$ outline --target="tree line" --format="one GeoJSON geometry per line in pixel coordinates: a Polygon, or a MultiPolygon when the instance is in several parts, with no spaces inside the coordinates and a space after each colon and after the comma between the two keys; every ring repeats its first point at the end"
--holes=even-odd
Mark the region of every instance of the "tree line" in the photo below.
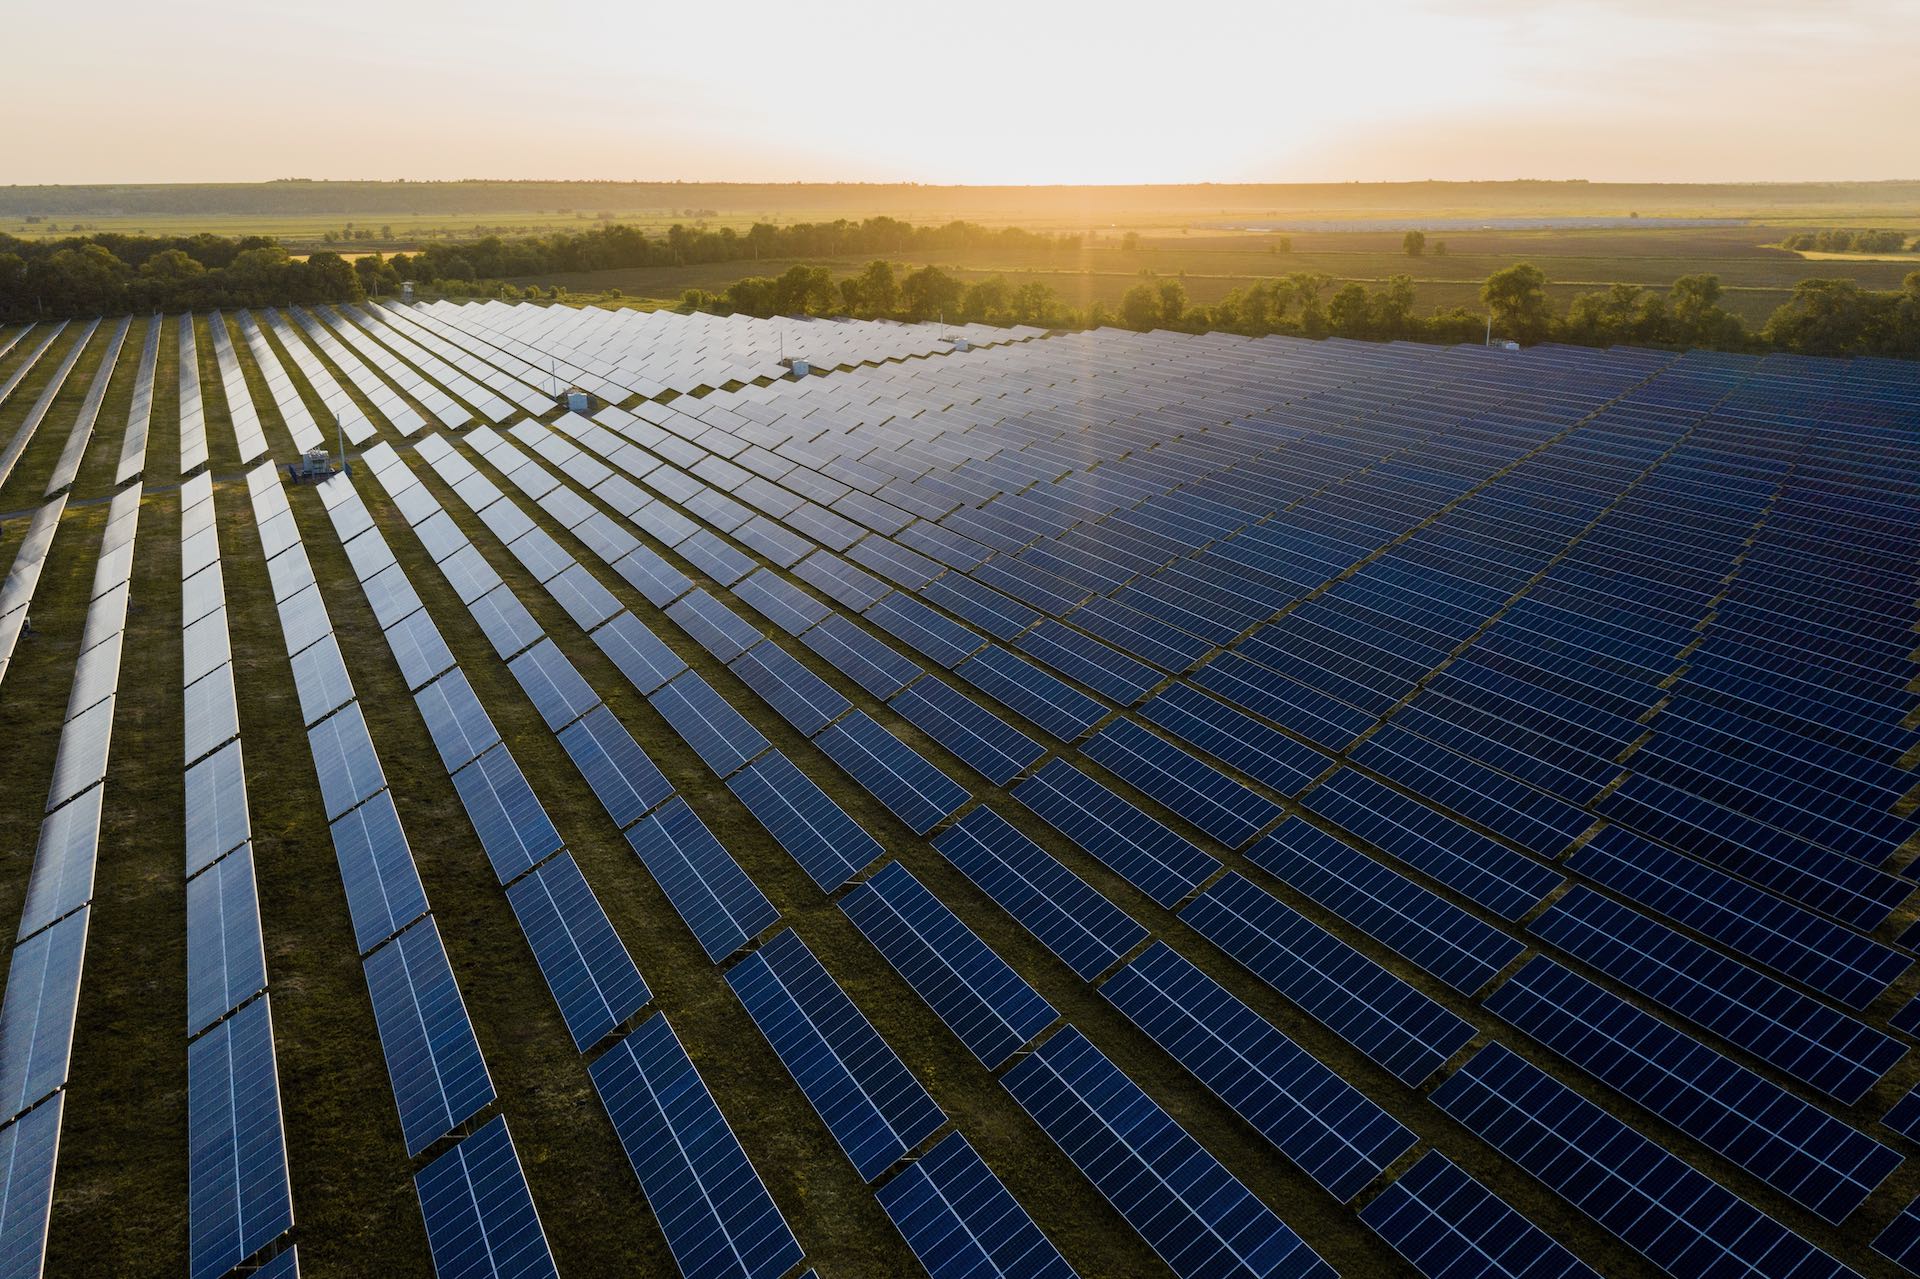
{"type": "MultiPolygon", "coordinates": [[[[1789,250],[1847,253],[1895,253],[1907,251],[1907,237],[1904,232],[1889,229],[1867,230],[1828,229],[1817,232],[1799,233],[1785,237],[1781,246],[1789,250]]],[[[1916,241],[1915,249],[1920,252],[1920,241],[1916,241]]]]}
{"type": "MultiPolygon", "coordinates": [[[[784,314],[1035,325],[1050,328],[1100,327],[1448,342],[1494,339],[1843,355],[1920,356],[1920,272],[1909,273],[1899,291],[1867,291],[1851,280],[1806,279],[1757,331],[1724,307],[1721,281],[1707,274],[1683,276],[1663,291],[1625,283],[1574,297],[1563,310],[1553,304],[1543,272],[1524,262],[1496,272],[1482,285],[1479,309],[1457,306],[1420,313],[1413,279],[1399,274],[1372,288],[1307,271],[1252,281],[1210,304],[1195,303],[1177,278],[1138,283],[1113,307],[1071,308],[1043,282],[1014,283],[998,275],[968,282],[932,264],[911,270],[882,256],[844,277],[823,265],[796,264],[777,276],[743,276],[717,292],[689,290],[679,309],[764,316],[784,314]]],[[[31,242],[0,234],[0,321],[117,313],[357,302],[395,292],[409,280],[441,295],[559,298],[561,290],[503,283],[502,277],[635,266],[1006,245],[1074,247],[1075,239],[957,222],[928,228],[882,217],[780,227],[760,223],[745,233],[677,225],[658,238],[620,225],[509,240],[496,237],[389,256],[316,253],[299,260],[267,237],[151,237],[116,234],[31,242]]]]}

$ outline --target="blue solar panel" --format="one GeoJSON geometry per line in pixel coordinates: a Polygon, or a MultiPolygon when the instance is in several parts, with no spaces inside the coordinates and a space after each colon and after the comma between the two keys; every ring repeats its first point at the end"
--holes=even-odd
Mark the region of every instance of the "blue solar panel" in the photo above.
{"type": "Polygon", "coordinates": [[[966,790],[862,711],[855,710],[819,734],[814,741],[852,778],[918,834],[923,834],[967,803],[972,798],[966,790]]]}
{"type": "Polygon", "coordinates": [[[1082,753],[1228,847],[1239,848],[1284,814],[1281,807],[1174,745],[1126,719],[1115,719],[1082,746],[1082,753]]]}
{"type": "Polygon", "coordinates": [[[1014,789],[1013,797],[1163,907],[1171,908],[1218,869],[1220,862],[1067,762],[1056,758],[1014,789]]]}
{"type": "Polygon", "coordinates": [[[992,645],[955,669],[957,674],[1061,742],[1070,742],[1087,733],[1108,711],[1098,702],[997,645],[992,645]]]}
{"type": "Polygon", "coordinates": [[[925,673],[919,665],[860,628],[846,617],[836,614],[801,636],[804,644],[875,697],[888,698],[925,673]]]}
{"type": "Polygon", "coordinates": [[[1182,919],[1265,982],[1410,1086],[1417,1086],[1473,1037],[1474,1027],[1236,873],[1228,873],[1181,911],[1182,919]]]}
{"type": "Polygon", "coordinates": [[[730,586],[753,571],[756,566],[752,560],[712,532],[702,529],[675,545],[674,549],[699,571],[723,586],[730,586]]]}
{"type": "Polygon", "coordinates": [[[500,658],[509,658],[541,637],[541,628],[510,588],[502,585],[468,602],[468,608],[500,658]]]}
{"type": "Polygon", "coordinates": [[[1487,999],[1486,1007],[1580,1067],[1830,1222],[1841,1222],[1902,1160],[1898,1154],[1546,957],[1537,955],[1487,999]]]}
{"type": "Polygon", "coordinates": [[[650,695],[648,701],[717,776],[726,777],[769,746],[765,738],[696,672],[688,670],[650,695]]]}
{"type": "Polygon", "coordinates": [[[1610,825],[1576,851],[1568,863],[1569,868],[1743,955],[1826,994],[1850,1008],[1863,1009],[1909,968],[1913,960],[1891,947],[1829,921],[1712,868],[1610,825]]]}
{"type": "Polygon", "coordinates": [[[1287,797],[1293,797],[1334,764],[1332,760],[1314,749],[1186,685],[1174,683],[1142,705],[1137,712],[1142,718],[1287,797]]]}
{"type": "Polygon", "coordinates": [[[779,914],[687,803],[677,796],[627,832],[628,840],[712,961],[718,963],[776,922],[779,914]]]}
{"type": "Polygon", "coordinates": [[[990,808],[983,806],[973,810],[932,842],[935,848],[1083,979],[1091,980],[1148,936],[1147,930],[990,808]]]}
{"type": "Polygon", "coordinates": [[[1075,1272],[957,1130],[875,1192],[879,1201],[932,1279],[1072,1279],[1075,1272]]]}
{"type": "Polygon", "coordinates": [[[494,1100],[496,1096],[434,920],[429,916],[368,956],[363,965],[408,1153],[416,1155],[494,1100]]]}
{"type": "Polygon", "coordinates": [[[1360,1219],[1428,1279],[1481,1276],[1485,1279],[1599,1279],[1592,1269],[1440,1153],[1432,1149],[1360,1211],[1360,1219]]]}
{"type": "Polygon", "coordinates": [[[509,887],[507,896],[576,1046],[583,1053],[642,1008],[651,998],[648,988],[570,853],[562,853],[509,887]]]}
{"type": "Polygon", "coordinates": [[[870,1182],[945,1123],[945,1115],[796,934],[785,929],[728,971],[727,981],[862,1177],[870,1182]]]}
{"type": "Polygon", "coordinates": [[[762,568],[732,587],[734,596],[788,634],[797,636],[830,615],[832,610],[801,589],[772,571],[762,568]]]}
{"type": "Polygon", "coordinates": [[[1476,992],[1526,948],[1520,941],[1487,924],[1302,819],[1290,818],[1246,854],[1250,861],[1464,994],[1476,992]]]}
{"type": "Polygon", "coordinates": [[[997,639],[1011,640],[1040,619],[1040,615],[1026,606],[962,574],[948,573],[918,589],[922,598],[952,613],[964,621],[997,639]]]}
{"type": "Polygon", "coordinates": [[[943,681],[929,678],[917,681],[891,699],[890,705],[911,723],[995,785],[1004,785],[1045,755],[1045,748],[943,681]]]}
{"type": "Polygon", "coordinates": [[[1163,670],[1180,674],[1213,650],[1210,643],[1152,616],[1137,611],[1104,596],[1097,596],[1065,617],[1068,622],[1163,670]]]}
{"type": "Polygon", "coordinates": [[[384,793],[332,823],[331,835],[360,954],[367,952],[426,912],[428,902],[389,791],[384,793]]]}
{"type": "Polygon", "coordinates": [[[600,703],[600,699],[572,664],[549,639],[543,639],[508,663],[509,668],[535,706],[550,729],[556,732],[600,703]]]}
{"type": "Polygon", "coordinates": [[[693,582],[644,545],[630,552],[612,565],[613,571],[657,608],[662,607],[693,589],[693,582]]]}
{"type": "Polygon", "coordinates": [[[759,629],[703,589],[696,589],[667,607],[665,613],[689,636],[721,662],[730,662],[765,637],[759,629]]]}
{"type": "Polygon", "coordinates": [[[1595,822],[1592,816],[1573,806],[1392,724],[1361,741],[1349,758],[1542,857],[1557,858],[1572,841],[1595,822]]]}
{"type": "Polygon", "coordinates": [[[500,739],[499,734],[474,693],[463,671],[456,668],[415,693],[415,700],[447,772],[454,773],[500,739]]]}
{"type": "Polygon", "coordinates": [[[591,633],[592,640],[642,695],[648,694],[686,669],[686,665],[669,646],[630,612],[622,612],[591,633]]]}
{"type": "Polygon", "coordinates": [[[614,823],[624,828],[673,793],[672,787],[610,709],[602,705],[558,734],[560,743],[586,779],[614,823]]]}
{"type": "Polygon", "coordinates": [[[0,1003],[0,1111],[11,1117],[66,1083],[90,910],[87,906],[16,946],[10,960],[4,999],[0,1003]]]}
{"type": "Polygon", "coordinates": [[[852,707],[846,698],[773,640],[767,640],[753,647],[729,664],[729,669],[751,688],[779,715],[804,735],[811,736],[852,707]]]}
{"type": "Polygon", "coordinates": [[[984,641],[978,633],[948,618],[908,595],[897,591],[884,597],[865,610],[864,616],[887,633],[942,667],[953,667],[979,648],[984,641]]]}
{"type": "Polygon", "coordinates": [[[1649,1000],[1695,1022],[1845,1104],[1854,1104],[1909,1050],[1900,1042],[1860,1021],[1844,1015],[1585,887],[1575,887],[1529,925],[1533,933],[1637,991],[1649,1000]]]}
{"type": "Polygon", "coordinates": [[[844,606],[858,611],[864,609],[892,589],[888,584],[822,549],[797,563],[793,570],[795,575],[844,606]]]}
{"type": "Polygon", "coordinates": [[[1673,1275],[1738,1274],[1840,1277],[1854,1273],[1771,1218],[1496,1042],[1486,1046],[1431,1094],[1436,1105],[1662,1269],[1673,1275]]]}
{"type": "Polygon", "coordinates": [[[409,690],[416,690],[455,665],[455,660],[444,639],[425,609],[420,609],[387,628],[384,633],[409,690]]]}
{"type": "Polygon", "coordinates": [[[1348,768],[1307,793],[1302,802],[1314,812],[1504,918],[1514,921],[1532,909],[1563,881],[1563,876],[1420,803],[1348,768]]]}
{"type": "Polygon", "coordinates": [[[329,820],[335,819],[382,788],[385,783],[359,704],[355,701],[308,730],[309,745],[319,779],[325,811],[329,820]]]}
{"type": "Polygon", "coordinates": [[[251,845],[243,846],[187,883],[188,1003],[187,1034],[196,1034],[266,986],[266,973],[251,845]]]}
{"type": "Polygon", "coordinates": [[[795,859],[823,892],[835,891],[884,852],[882,846],[778,750],[771,750],[728,780],[729,788],[790,856],[795,859]]]}
{"type": "Polygon", "coordinates": [[[892,862],[840,900],[841,909],[962,1042],[988,1069],[995,1069],[1058,1017],[1052,1006],[898,862],[892,862]]]}
{"type": "Polygon", "coordinates": [[[25,1279],[35,1279],[43,1273],[61,1121],[65,1097],[62,1092],[0,1130],[0,1240],[0,1273],[25,1279]]]}
{"type": "Polygon", "coordinates": [[[1163,942],[1157,942],[1102,984],[1100,993],[1329,1193],[1346,1203],[1416,1142],[1412,1132],[1163,942]]]}
{"type": "Polygon", "coordinates": [[[582,565],[576,563],[545,584],[546,590],[578,627],[590,631],[622,610],[619,601],[582,565]]]}
{"type": "Polygon", "coordinates": [[[1165,678],[1161,673],[1088,636],[1049,619],[1015,640],[1015,647],[1071,679],[1124,706],[1138,702],[1165,678]]]}
{"type": "Polygon", "coordinates": [[[684,1279],[779,1279],[801,1259],[801,1249],[664,1015],[652,1017],[590,1065],[590,1075],[684,1279]]]}
{"type": "Polygon", "coordinates": [[[293,1217],[268,999],[261,997],[188,1045],[188,1103],[190,1276],[194,1279],[218,1279],[292,1228],[293,1217]]]}
{"type": "Polygon", "coordinates": [[[1009,1092],[1181,1279],[1197,1276],[1238,1275],[1308,1279],[1334,1279],[1335,1272],[1075,1028],[1068,1026],[1019,1062],[1002,1079],[1009,1092]]]}
{"type": "Polygon", "coordinates": [[[1192,682],[1245,709],[1294,732],[1324,750],[1339,752],[1375,722],[1376,717],[1348,706],[1234,653],[1221,653],[1191,674],[1192,682]]]}
{"type": "Polygon", "coordinates": [[[1910,1273],[1920,1274],[1920,1198],[1916,1198],[1905,1207],[1875,1239],[1872,1245],[1875,1251],[1895,1262],[1910,1273]]]}
{"type": "Polygon", "coordinates": [[[562,845],[557,831],[505,743],[498,744],[452,777],[453,782],[499,882],[506,884],[562,845]]]}
{"type": "Polygon", "coordinates": [[[503,1115],[497,1117],[421,1170],[415,1180],[437,1279],[557,1279],[557,1272],[503,1115]]]}

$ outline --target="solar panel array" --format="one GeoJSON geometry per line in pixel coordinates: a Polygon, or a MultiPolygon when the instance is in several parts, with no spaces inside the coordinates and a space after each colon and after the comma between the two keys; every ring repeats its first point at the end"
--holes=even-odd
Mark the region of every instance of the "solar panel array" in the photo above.
{"type": "MultiPolygon", "coordinates": [[[[1914,590],[1911,417],[1920,389],[1900,365],[1546,348],[1523,353],[1113,332],[1061,335],[478,304],[215,315],[208,327],[239,457],[324,439],[330,414],[359,443],[380,512],[342,475],[317,487],[321,506],[682,1273],[781,1275],[804,1263],[780,1207],[792,1181],[760,1179],[694,1062],[713,1050],[648,1011],[652,993],[482,692],[518,686],[680,921],[647,947],[695,946],[767,1041],[725,1047],[758,1071],[778,1061],[930,1274],[1072,1273],[1048,1237],[1045,1182],[993,1169],[1015,1139],[1082,1178],[1176,1274],[1332,1274],[1323,1253],[1430,1274],[1827,1273],[1920,1255],[1902,1144],[1914,1139],[1912,940],[1914,590]],[[959,1106],[871,1000],[900,995],[1011,1096],[959,1106]],[[469,680],[409,575],[430,561],[513,680],[469,680]],[[995,1105],[1026,1111],[1018,1139],[973,1123],[995,1105]],[[606,401],[590,418],[550,407],[567,385],[606,401]],[[636,696],[594,687],[596,649],[636,696]],[[785,377],[782,350],[830,374],[785,377]],[[1294,1193],[1329,1197],[1295,1222],[1294,1193]]],[[[373,656],[342,645],[300,536],[311,520],[264,465],[248,474],[256,525],[436,1267],[551,1274],[552,1256],[395,806],[353,678],[373,656]]],[[[193,1273],[295,1265],[234,669],[199,389],[191,320],[181,325],[182,609],[190,1104],[193,1273]]],[[[0,1024],[0,1080],[14,1110],[0,1250],[44,1234],[80,969],[133,554],[110,522],[0,1024]]],[[[61,485],[0,596],[0,622],[20,622],[66,505],[61,485]]],[[[160,325],[141,357],[121,471],[138,475],[160,325]]],[[[89,392],[53,476],[73,478],[100,404],[89,392]]],[[[0,337],[38,360],[59,334],[0,337]]]]}

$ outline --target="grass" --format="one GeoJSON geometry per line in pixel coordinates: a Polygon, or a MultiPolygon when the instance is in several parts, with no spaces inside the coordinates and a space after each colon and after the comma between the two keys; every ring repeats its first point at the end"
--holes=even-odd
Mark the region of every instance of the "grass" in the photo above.
{"type": "MultiPolygon", "coordinates": [[[[181,848],[177,461],[173,327],[162,347],[92,928],[75,1047],[48,1259],[48,1274],[104,1276],[185,1268],[185,924],[181,848]]],[[[197,323],[298,1237],[308,1273],[370,1279],[431,1273],[405,1156],[204,318],[197,323]]],[[[288,490],[296,516],[562,1274],[667,1273],[672,1269],[656,1226],[318,500],[311,487],[288,490]]],[[[364,475],[355,484],[799,1238],[822,1274],[887,1277],[915,1272],[911,1254],[381,489],[364,475]]],[[[1164,1274],[1167,1271],[990,1077],[457,497],[416,457],[408,463],[1083,1275],[1164,1274]]],[[[501,485],[534,518],[1344,1274],[1405,1272],[1350,1211],[1329,1198],[545,514],[501,485]]],[[[800,646],[780,640],[800,660],[970,788],[1207,972],[1608,1275],[1643,1267],[1623,1247],[800,646]]],[[[38,634],[26,639],[0,691],[0,737],[23,781],[0,804],[0,837],[20,853],[13,876],[0,877],[0,917],[17,917],[36,828],[40,780],[50,771],[145,320],[136,321],[33,610],[38,634]]],[[[1059,751],[1477,1025],[1494,1029],[1480,1010],[1068,750],[1059,751]]],[[[1870,1269],[1865,1236],[1819,1223],[1722,1161],[1674,1139],[1696,1163],[1820,1244],[1870,1269]]],[[[90,350],[0,500],[0,511],[33,506],[98,356],[90,350]]],[[[234,341],[276,457],[293,448],[244,342],[234,341]]],[[[1859,1220],[1881,1222],[1920,1187],[1920,1170],[1903,1170],[1878,1194],[1859,1220]]],[[[1902,1070],[1848,1117],[1864,1127],[1912,1081],[1902,1070]]],[[[1566,1069],[1557,1072],[1596,1100],[1658,1134],[1658,1127],[1566,1069]]],[[[33,379],[0,409],[0,437],[27,411],[33,379]]],[[[0,521],[0,555],[17,543],[24,517],[0,521]]],[[[1545,1061],[1518,1035],[1498,1032],[1507,1044],[1545,1061]]],[[[288,361],[295,384],[316,410],[311,388],[288,361]]]]}

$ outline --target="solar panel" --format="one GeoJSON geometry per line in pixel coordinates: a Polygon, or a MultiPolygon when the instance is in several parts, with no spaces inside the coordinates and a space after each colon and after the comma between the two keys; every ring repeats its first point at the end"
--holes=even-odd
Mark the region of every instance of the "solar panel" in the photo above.
{"type": "Polygon", "coordinates": [[[543,639],[508,663],[509,667],[551,730],[556,732],[600,704],[600,700],[572,664],[549,639],[543,639]]]}
{"type": "Polygon", "coordinates": [[[793,569],[795,575],[844,606],[858,611],[863,610],[892,589],[885,583],[827,551],[819,550],[798,562],[793,569]]]}
{"type": "Polygon", "coordinates": [[[409,1155],[416,1155],[495,1100],[495,1093],[433,918],[427,917],[366,957],[364,967],[377,1027],[409,1155]]]}
{"type": "Polygon", "coordinates": [[[1045,748],[1003,720],[942,681],[930,678],[916,681],[894,697],[889,705],[915,726],[995,785],[1005,785],[1047,753],[1045,748]]]}
{"type": "Polygon", "coordinates": [[[86,904],[92,898],[100,830],[103,786],[95,786],[42,821],[16,940],[21,940],[86,904]]]}
{"type": "Polygon", "coordinates": [[[331,834],[360,954],[367,952],[426,912],[427,902],[390,793],[382,792],[369,802],[333,822],[331,834]]]}
{"type": "Polygon", "coordinates": [[[502,585],[466,602],[470,611],[501,659],[508,659],[541,637],[542,630],[510,588],[502,585]]]}
{"type": "Polygon", "coordinates": [[[872,1181],[939,1128],[946,1117],[794,931],[783,930],[728,971],[726,980],[864,1180],[872,1181]]]}
{"type": "Polygon", "coordinates": [[[308,740],[319,778],[326,815],[331,821],[383,788],[385,783],[359,704],[355,701],[308,730],[308,740]]]}
{"type": "Polygon", "coordinates": [[[0,1216],[0,1273],[30,1279],[43,1274],[61,1122],[65,1093],[57,1094],[0,1131],[0,1216]]]}
{"type": "Polygon", "coordinates": [[[687,668],[685,663],[652,631],[630,612],[622,612],[593,632],[591,638],[643,697],[687,668]]]}
{"type": "Polygon", "coordinates": [[[1437,1150],[1431,1150],[1362,1209],[1360,1219],[1428,1279],[1449,1279],[1453,1276],[1478,1275],[1491,1279],[1598,1279],[1597,1273],[1437,1150]]]}
{"type": "Polygon", "coordinates": [[[1178,1276],[1238,1274],[1332,1279],[1336,1272],[1076,1029],[1068,1025],[1015,1065],[1002,1079],[1014,1098],[1178,1276]]]}
{"type": "Polygon", "coordinates": [[[1059,1017],[1052,1006],[898,862],[891,862],[840,900],[840,908],[984,1066],[994,1070],[1059,1017]]]}
{"type": "Polygon", "coordinates": [[[1415,1134],[1160,940],[1102,983],[1100,994],[1335,1198],[1346,1203],[1416,1143],[1415,1134]]]}
{"type": "Polygon", "coordinates": [[[693,583],[659,556],[645,547],[639,547],[612,564],[613,571],[656,607],[662,607],[693,589],[693,583]]]}
{"type": "Polygon", "coordinates": [[[187,883],[187,1034],[195,1035],[266,986],[266,971],[251,845],[243,846],[187,883]]]}
{"type": "Polygon", "coordinates": [[[363,580],[363,590],[380,626],[385,629],[424,606],[406,574],[396,563],[363,580]]]}
{"type": "Polygon", "coordinates": [[[1277,991],[1411,1087],[1416,1086],[1474,1037],[1474,1027],[1235,872],[1229,872],[1182,910],[1180,918],[1277,991]]]}
{"type": "Polygon", "coordinates": [[[1103,705],[999,646],[991,645],[957,667],[955,673],[1059,741],[1070,742],[1084,735],[1108,712],[1103,705]]]}
{"type": "Polygon", "coordinates": [[[509,900],[578,1050],[585,1052],[644,1006],[652,995],[570,853],[561,853],[508,888],[509,900]]]}
{"type": "Polygon", "coordinates": [[[626,827],[673,793],[673,788],[610,709],[602,705],[559,732],[558,739],[617,827],[626,827]]]}
{"type": "Polygon", "coordinates": [[[502,742],[484,753],[470,765],[453,776],[454,785],[499,881],[505,885],[562,845],[556,830],[506,745],[502,742]]]}
{"type": "Polygon", "coordinates": [[[1465,995],[1479,990],[1526,948],[1520,941],[1485,923],[1300,818],[1289,818],[1246,854],[1252,862],[1465,995]]]}
{"type": "Polygon", "coordinates": [[[438,1279],[558,1279],[556,1269],[504,1117],[498,1116],[425,1167],[414,1178],[438,1279]]]}
{"type": "Polygon", "coordinates": [[[932,1279],[1069,1279],[1076,1274],[961,1134],[956,1130],[875,1192],[882,1206],[932,1279]]]}
{"type": "Polygon", "coordinates": [[[696,672],[688,670],[648,696],[650,704],[717,775],[726,778],[769,746],[765,738],[696,672]]]}
{"type": "Polygon", "coordinates": [[[920,666],[863,630],[844,616],[836,614],[808,631],[800,638],[806,646],[875,697],[886,699],[925,673],[920,666]]]}
{"type": "MultiPolygon", "coordinates": [[[[231,664],[220,668],[187,688],[183,695],[184,740],[183,764],[191,765],[238,736],[239,727],[231,664]]],[[[56,776],[56,786],[70,794],[78,792],[69,781],[56,776]]],[[[104,702],[86,714],[111,715],[111,703],[104,702]]],[[[104,769],[103,754],[96,758],[104,769]]],[[[100,748],[104,751],[104,735],[100,740],[100,748]]]]}
{"type": "Polygon", "coordinates": [[[801,1249],[667,1020],[663,1014],[647,1020],[590,1065],[592,1079],[684,1279],[779,1279],[801,1260],[801,1249]]]}
{"type": "Polygon", "coordinates": [[[1302,802],[1308,809],[1511,921],[1523,916],[1565,880],[1559,874],[1364,775],[1347,768],[1307,793],[1302,802]]]}
{"type": "Polygon", "coordinates": [[[1040,615],[1028,607],[989,587],[961,574],[949,572],[918,589],[922,598],[952,613],[972,626],[1001,641],[1012,640],[1041,619],[1040,615]]]}
{"type": "Polygon", "coordinates": [[[1284,814],[1280,806],[1250,790],[1192,755],[1126,719],[1115,719],[1081,746],[1084,754],[1230,849],[1243,846],[1284,814]]]}
{"type": "Polygon", "coordinates": [[[720,661],[729,662],[764,639],[762,632],[703,589],[696,589],[667,607],[664,611],[684,632],[720,661]]]}
{"type": "Polygon", "coordinates": [[[1678,1276],[1717,1273],[1841,1276],[1853,1273],[1771,1218],[1496,1042],[1481,1049],[1430,1095],[1436,1105],[1663,1270],[1678,1276]]]}
{"type": "Polygon", "coordinates": [[[590,631],[622,610],[618,600],[581,565],[576,563],[545,583],[547,591],[578,626],[590,631]]]}
{"type": "Polygon", "coordinates": [[[329,633],[294,657],[291,663],[295,687],[300,703],[303,723],[309,726],[353,699],[354,691],[334,636],[329,633]]]}
{"type": "Polygon", "coordinates": [[[1056,758],[1014,789],[1013,797],[1098,860],[1162,906],[1170,909],[1219,868],[1220,862],[1064,760],[1056,758]]]}
{"type": "Polygon", "coordinates": [[[627,832],[627,839],[713,963],[725,959],[777,921],[779,913],[685,801],[676,797],[627,832]]]}
{"type": "Polygon", "coordinates": [[[757,644],[729,663],[729,669],[752,689],[778,714],[802,734],[811,736],[852,707],[848,700],[773,640],[767,640],[757,644]]]}
{"type": "Polygon", "coordinates": [[[455,660],[438,629],[425,609],[419,609],[390,626],[384,633],[409,690],[413,692],[454,666],[455,660]]]}
{"type": "Polygon", "coordinates": [[[456,668],[415,693],[415,700],[447,772],[451,775],[501,739],[474,692],[464,673],[456,668]]]}
{"type": "Polygon", "coordinates": [[[984,640],[979,634],[953,621],[909,596],[897,591],[884,596],[864,611],[864,617],[939,666],[951,668],[979,649],[984,640]]]}
{"type": "Polygon", "coordinates": [[[4,998],[0,1000],[0,1111],[12,1117],[66,1084],[90,911],[84,907],[14,947],[8,970],[4,998]]]}
{"type": "Polygon", "coordinates": [[[777,749],[769,751],[728,780],[728,787],[822,891],[833,892],[885,852],[882,846],[777,749]]]}
{"type": "Polygon", "coordinates": [[[735,596],[789,635],[797,636],[831,614],[831,609],[769,569],[761,568],[731,587],[735,596]]]}
{"type": "Polygon", "coordinates": [[[191,876],[250,837],[250,828],[241,745],[236,739],[185,771],[186,873],[191,876]]]}
{"type": "Polygon", "coordinates": [[[699,571],[723,586],[730,586],[753,571],[756,566],[751,559],[710,531],[702,529],[674,545],[674,549],[699,571]]]}
{"type": "Polygon", "coordinates": [[[262,996],[188,1046],[188,1197],[190,1252],[189,1268],[192,1279],[218,1279],[292,1228],[293,1216],[268,999],[262,996]]]}
{"type": "Polygon", "coordinates": [[[1544,956],[1535,956],[1486,1000],[1486,1007],[1583,1069],[1830,1222],[1839,1223],[1902,1161],[1897,1153],[1544,956]]]}
{"type": "Polygon", "coordinates": [[[976,807],[933,841],[935,848],[1084,980],[1092,980],[1148,936],[1147,930],[1050,855],[991,808],[976,807]]]}
{"type": "Polygon", "coordinates": [[[1920,1273],[1920,1198],[1916,1198],[1905,1207],[1875,1239],[1872,1246],[1875,1251],[1893,1261],[1910,1273],[1920,1273]]]}
{"type": "Polygon", "coordinates": [[[1646,999],[1704,1027],[1815,1088],[1849,1105],[1857,1101],[1908,1051],[1906,1046],[1865,1023],[1844,1015],[1583,886],[1576,886],[1528,926],[1536,935],[1638,992],[1646,999]]]}
{"type": "Polygon", "coordinates": [[[1165,677],[1159,672],[1078,631],[1049,618],[1014,641],[1017,648],[1069,678],[1124,706],[1143,700],[1165,677]]]}
{"type": "Polygon", "coordinates": [[[823,731],[813,740],[852,778],[918,834],[923,834],[967,803],[972,798],[966,790],[866,714],[856,709],[823,731]]]}

